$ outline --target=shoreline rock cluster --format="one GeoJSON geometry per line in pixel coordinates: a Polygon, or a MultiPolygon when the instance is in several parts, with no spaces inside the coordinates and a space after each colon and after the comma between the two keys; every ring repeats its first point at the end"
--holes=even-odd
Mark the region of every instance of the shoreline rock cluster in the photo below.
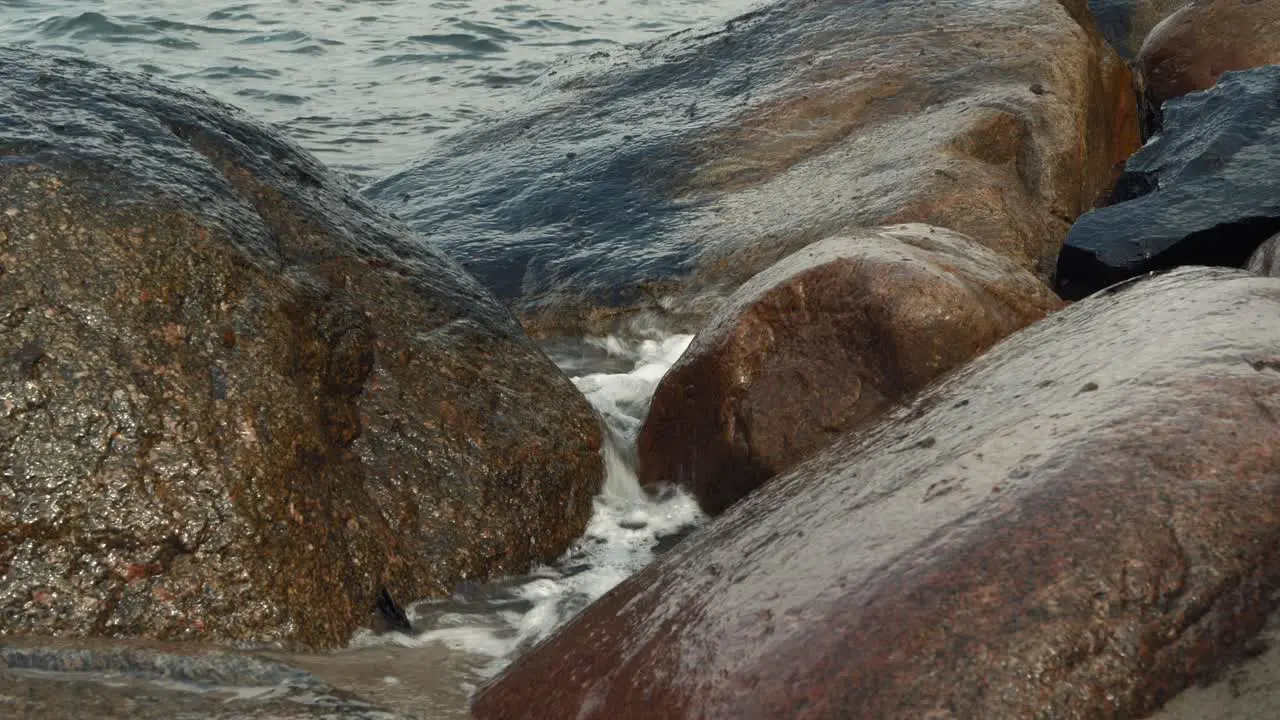
{"type": "Polygon", "coordinates": [[[1280,284],[1240,270],[1188,268],[1086,299],[1010,337],[863,432],[856,432],[769,482],[572,620],[556,636],[518,660],[476,699],[476,718],[835,717],[916,718],[1141,717],[1244,653],[1247,639],[1262,628],[1280,590],[1280,458],[1275,451],[1280,438],[1280,284]]]}
{"type": "MultiPolygon", "coordinates": [[[[1249,655],[1277,608],[1279,507],[1277,335],[1274,225],[1270,186],[1275,86],[1265,38],[1250,40],[1247,19],[1264,28],[1274,5],[1209,2],[1115,4],[1095,17],[1099,3],[945,3],[930,6],[938,26],[929,52],[900,30],[922,9],[911,4],[823,6],[835,18],[867,13],[840,53],[813,52],[813,64],[831,70],[830,57],[875,59],[876,94],[863,95],[862,76],[827,71],[821,79],[753,55],[758,74],[795,72],[798,99],[760,103],[675,134],[698,137],[708,150],[682,163],[658,239],[693,249],[663,280],[667,307],[688,312],[701,327],[688,352],[658,386],[638,447],[641,478],[651,487],[677,482],[717,517],[669,554],[601,599],[479,693],[474,718],[768,717],[1148,717],[1188,687],[1222,677],[1249,655]],[[898,58],[944,53],[954,39],[968,53],[951,76],[966,78],[965,101],[951,97],[926,60],[909,80],[890,82],[898,58]],[[1013,78],[1070,110],[1060,115],[1000,92],[1013,78]],[[1040,41],[1017,56],[1007,52],[1006,20],[1018,17],[1040,41]],[[1129,39],[1130,80],[1102,38],[1129,39]],[[1138,150],[1138,118],[1151,141],[1114,168],[1099,161],[1111,152],[1138,150]],[[917,167],[963,178],[958,191],[911,174],[917,167]],[[1064,118],[1082,142],[1066,163],[1061,157],[1064,118]],[[1031,224],[1024,243],[1010,228],[1047,209],[1058,219],[1031,224]],[[1090,82],[1067,83],[1068,68],[1088,68],[1090,82]],[[984,12],[991,39],[967,33],[984,12]],[[1128,11],[1125,29],[1095,25],[1128,11]],[[1043,281],[1069,300],[1088,298],[1064,309],[1043,281]],[[1222,62],[1216,53],[1232,42],[1241,51],[1222,62]],[[932,82],[929,105],[912,102],[932,82]]],[[[504,297],[532,327],[591,327],[569,299],[553,323],[542,320],[564,299],[552,282],[504,297]]],[[[624,69],[594,83],[567,82],[550,117],[571,117],[577,87],[606,98],[624,69]]],[[[431,200],[415,200],[407,173],[373,189],[410,189],[400,208],[422,227],[435,227],[431,200]]],[[[760,23],[801,24],[813,5],[780,3],[760,23]]],[[[554,280],[576,289],[593,280],[569,268],[554,280]]],[[[545,142],[562,139],[535,122],[527,131],[545,142]]],[[[485,139],[507,153],[501,123],[485,139]]],[[[751,43],[749,28],[723,41],[751,43]]]]}
{"type": "Polygon", "coordinates": [[[915,222],[949,228],[1048,279],[1067,229],[1112,183],[1115,167],[1138,147],[1138,118],[1129,70],[1091,26],[1077,21],[1084,4],[912,0],[878,3],[778,2],[705,35],[679,34],[557,75],[530,109],[464,133],[402,171],[371,185],[366,191],[420,231],[432,235],[537,334],[596,334],[611,330],[637,312],[659,312],[688,331],[700,328],[728,294],[762,270],[811,243],[852,229],[915,222]]]}
{"type": "MultiPolygon", "coordinates": [[[[0,643],[0,682],[25,683],[22,663],[99,662],[203,668],[202,649],[112,645],[92,638],[147,638],[317,649],[341,645],[374,609],[403,624],[393,598],[419,598],[556,557],[582,531],[602,475],[598,418],[530,337],[602,333],[648,312],[698,336],[659,386],[636,448],[643,483],[683,485],[716,517],[653,565],[612,591],[478,692],[474,718],[882,717],[897,718],[1145,717],[1256,653],[1280,598],[1280,284],[1275,276],[1280,217],[1272,198],[1280,74],[1267,32],[1280,4],[1231,0],[904,0],[892,3],[782,0],[705,34],[685,33],[565,69],[527,109],[461,133],[410,168],[358,192],[280,135],[214,99],[86,62],[0,48],[0,542],[0,634],[65,637],[0,643]]],[[[384,711],[333,691],[333,703],[376,718],[384,711]]],[[[123,707],[156,702],[154,689],[115,696],[123,707]]],[[[34,683],[31,709],[54,697],[34,683]]]]}

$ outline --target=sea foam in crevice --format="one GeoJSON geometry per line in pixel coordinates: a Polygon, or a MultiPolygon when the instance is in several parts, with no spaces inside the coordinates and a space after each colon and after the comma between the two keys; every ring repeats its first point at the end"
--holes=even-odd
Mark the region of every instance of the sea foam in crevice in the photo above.
{"type": "Polygon", "coordinates": [[[640,487],[635,470],[636,439],[658,382],[689,345],[692,335],[655,335],[630,341],[611,336],[548,349],[549,354],[568,375],[600,415],[606,429],[603,450],[605,480],[584,535],[554,564],[535,568],[529,574],[460,587],[451,598],[416,602],[407,611],[416,634],[359,635],[353,646],[390,643],[414,647],[437,643],[474,657],[477,683],[496,674],[523,651],[548,635],[602,595],[645,566],[704,520],[693,498],[676,489],[654,498],[640,487]]]}

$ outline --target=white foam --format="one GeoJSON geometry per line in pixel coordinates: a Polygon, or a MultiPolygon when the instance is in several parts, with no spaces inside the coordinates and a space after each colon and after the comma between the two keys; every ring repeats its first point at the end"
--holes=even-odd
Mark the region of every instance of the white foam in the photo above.
{"type": "Polygon", "coordinates": [[[694,499],[679,490],[655,499],[640,487],[634,467],[635,443],[657,383],[691,343],[691,335],[668,335],[630,341],[614,336],[587,340],[581,355],[562,358],[562,366],[582,367],[631,365],[626,372],[592,372],[572,379],[600,414],[607,428],[603,452],[606,478],[585,533],[555,565],[536,568],[527,575],[479,586],[449,599],[418,602],[408,610],[413,626],[428,628],[419,634],[360,635],[353,645],[392,644],[415,646],[437,643],[484,659],[481,676],[494,676],[522,651],[548,635],[596,599],[654,560],[660,542],[689,530],[704,519],[694,499]],[[594,364],[587,356],[587,350],[602,355],[594,364]]]}

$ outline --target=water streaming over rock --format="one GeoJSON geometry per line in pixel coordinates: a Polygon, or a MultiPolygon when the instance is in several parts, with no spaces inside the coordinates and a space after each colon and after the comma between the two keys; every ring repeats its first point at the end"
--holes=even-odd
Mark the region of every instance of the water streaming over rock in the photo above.
{"type": "Polygon", "coordinates": [[[459,588],[451,598],[418,602],[408,609],[415,634],[359,635],[352,647],[365,648],[389,645],[409,648],[440,645],[471,656],[471,668],[461,680],[468,687],[499,672],[520,652],[549,635],[556,628],[677,542],[704,518],[695,501],[683,492],[673,490],[658,498],[642,491],[635,473],[635,441],[657,383],[688,346],[693,336],[654,334],[634,341],[611,336],[548,349],[600,414],[608,431],[605,446],[606,480],[585,535],[554,565],[536,568],[527,575],[459,588]]]}

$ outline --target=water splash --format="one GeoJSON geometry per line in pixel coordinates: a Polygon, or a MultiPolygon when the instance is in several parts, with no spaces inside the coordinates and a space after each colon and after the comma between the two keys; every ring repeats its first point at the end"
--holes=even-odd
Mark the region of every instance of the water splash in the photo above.
{"type": "Polygon", "coordinates": [[[670,490],[655,498],[641,489],[635,471],[635,442],[657,384],[689,345],[692,335],[651,336],[633,341],[611,336],[548,350],[550,355],[567,372],[600,415],[607,431],[603,451],[607,477],[584,535],[555,564],[536,568],[527,575],[460,587],[451,598],[416,602],[407,611],[416,634],[358,635],[352,643],[357,647],[392,644],[415,648],[438,644],[478,659],[475,684],[497,674],[519,654],[548,635],[609,590],[654,560],[704,519],[695,501],[682,491],[670,490]]]}

